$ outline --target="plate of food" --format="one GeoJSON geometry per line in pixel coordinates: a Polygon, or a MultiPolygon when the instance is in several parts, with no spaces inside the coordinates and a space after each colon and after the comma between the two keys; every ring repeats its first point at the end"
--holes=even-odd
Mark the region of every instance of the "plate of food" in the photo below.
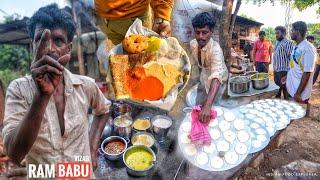
{"type": "Polygon", "coordinates": [[[186,85],[190,75],[190,71],[191,67],[189,59],[186,53],[179,43],[174,37],[165,38],[160,38],[159,35],[152,31],[142,27],[141,21],[137,19],[129,29],[124,40],[110,51],[108,59],[109,61],[110,77],[115,99],[127,101],[136,104],[144,106],[156,107],[165,110],[170,110],[174,104],[178,94],[186,85]]]}
{"type": "Polygon", "coordinates": [[[251,120],[249,125],[251,130],[250,132],[251,138],[251,146],[250,153],[254,153],[259,151],[263,149],[268,145],[270,138],[270,136],[267,130],[260,124],[252,121],[251,120]]]}
{"type": "Polygon", "coordinates": [[[217,118],[213,120],[209,123],[208,130],[212,139],[211,144],[206,145],[202,146],[197,146],[190,141],[189,134],[191,130],[191,125],[190,118],[185,118],[180,126],[178,134],[178,141],[180,149],[186,159],[194,165],[202,169],[210,171],[224,171],[232,168],[240,164],[247,156],[250,150],[251,145],[251,141],[250,132],[249,128],[245,126],[245,123],[236,112],[220,107],[215,107],[219,109],[218,111],[222,110],[217,118]]]}
{"type": "Polygon", "coordinates": [[[283,101],[284,105],[284,113],[285,111],[286,115],[288,115],[291,120],[294,120],[299,119],[304,117],[306,113],[306,110],[300,105],[294,102],[283,101]]]}
{"type": "MultiPolygon", "coordinates": [[[[251,126],[250,125],[251,122],[252,123],[257,123],[267,130],[270,137],[273,136],[277,129],[276,128],[276,124],[274,123],[275,119],[272,115],[275,114],[277,118],[277,116],[274,112],[269,109],[260,109],[260,110],[248,108],[248,105],[243,105],[245,106],[241,106],[237,111],[244,116],[244,119],[249,121],[250,123],[245,125],[251,126]]],[[[254,106],[258,103],[256,102],[255,101],[254,106]]]]}

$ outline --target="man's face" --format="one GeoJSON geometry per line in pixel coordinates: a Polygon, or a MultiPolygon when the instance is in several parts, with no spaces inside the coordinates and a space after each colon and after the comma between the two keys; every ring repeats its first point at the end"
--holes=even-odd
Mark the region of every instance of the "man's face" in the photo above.
{"type": "Polygon", "coordinates": [[[201,48],[203,48],[209,41],[212,36],[213,32],[212,31],[214,30],[209,30],[211,29],[207,26],[203,27],[205,28],[195,28],[195,36],[198,43],[201,48]]]}
{"type": "Polygon", "coordinates": [[[264,40],[265,36],[263,35],[259,35],[259,38],[262,42],[264,40]]]}
{"type": "MultiPolygon", "coordinates": [[[[65,55],[71,52],[72,43],[68,41],[67,34],[68,33],[64,30],[60,28],[50,29],[51,33],[51,35],[48,41],[48,51],[47,55],[57,60],[64,55],[65,55]]],[[[41,38],[41,36],[44,30],[45,29],[39,26],[35,29],[35,33],[33,41],[33,48],[35,49],[41,38]]],[[[63,64],[64,66],[67,64],[63,64]]],[[[46,47],[41,47],[44,48],[46,47]]]]}
{"type": "Polygon", "coordinates": [[[298,34],[299,32],[293,28],[292,27],[291,32],[290,36],[291,34],[291,39],[295,41],[297,40],[298,34]]]}
{"type": "Polygon", "coordinates": [[[279,30],[276,30],[275,32],[276,38],[279,42],[280,41],[284,38],[284,34],[279,30]]]}

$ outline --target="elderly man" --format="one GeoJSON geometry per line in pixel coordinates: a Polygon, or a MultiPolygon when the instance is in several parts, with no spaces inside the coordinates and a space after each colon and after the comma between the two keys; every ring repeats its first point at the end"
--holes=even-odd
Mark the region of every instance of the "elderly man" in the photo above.
{"type": "Polygon", "coordinates": [[[73,74],[64,67],[69,62],[73,36],[75,31],[75,25],[71,15],[65,11],[58,8],[56,4],[52,4],[41,8],[32,16],[28,22],[27,27],[29,34],[33,41],[34,57],[31,67],[31,76],[28,76],[14,80],[7,89],[5,111],[3,135],[5,148],[11,160],[18,164],[25,158],[28,164],[53,164],[57,162],[76,161],[75,157],[83,157],[96,165],[96,154],[101,134],[107,121],[110,103],[101,92],[93,80],[87,77],[73,74]],[[88,110],[91,107],[95,116],[89,133],[88,110]]]}
{"type": "Polygon", "coordinates": [[[309,42],[305,38],[307,30],[307,26],[305,22],[299,21],[293,23],[291,33],[291,39],[295,41],[297,45],[294,48],[291,54],[290,63],[290,69],[288,73],[286,78],[284,76],[283,81],[286,79],[286,86],[289,94],[293,97],[296,102],[303,103],[307,103],[311,95],[312,89],[314,70],[316,60],[317,56],[315,47],[309,42]]]}
{"type": "Polygon", "coordinates": [[[192,23],[195,33],[195,39],[190,42],[190,46],[194,60],[196,60],[199,67],[201,71],[200,78],[200,82],[199,89],[205,89],[205,96],[200,100],[202,105],[202,109],[200,113],[200,120],[203,122],[208,122],[210,119],[210,114],[211,108],[214,102],[218,100],[217,96],[222,96],[223,92],[225,88],[225,83],[228,78],[228,72],[227,68],[225,64],[222,50],[220,46],[217,42],[212,39],[212,36],[215,25],[215,21],[209,13],[205,12],[196,15],[193,19],[192,23]]]}

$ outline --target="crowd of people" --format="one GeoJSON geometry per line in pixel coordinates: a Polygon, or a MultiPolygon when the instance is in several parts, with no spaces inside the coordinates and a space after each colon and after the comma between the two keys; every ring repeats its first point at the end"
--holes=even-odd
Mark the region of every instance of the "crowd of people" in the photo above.
{"type": "Polygon", "coordinates": [[[273,74],[275,82],[280,88],[276,97],[281,98],[282,93],[285,100],[286,99],[292,98],[296,101],[302,103],[307,103],[311,95],[312,85],[316,82],[319,72],[319,47],[318,51],[313,44],[315,39],[312,35],[307,36],[307,26],[305,22],[299,21],[292,24],[291,33],[290,32],[291,40],[287,38],[286,33],[287,31],[285,27],[281,26],[276,27],[275,30],[276,42],[274,46],[272,45],[271,41],[265,38],[265,31],[259,31],[259,39],[253,44],[253,57],[257,71],[268,73],[270,64],[273,64],[273,74]]]}

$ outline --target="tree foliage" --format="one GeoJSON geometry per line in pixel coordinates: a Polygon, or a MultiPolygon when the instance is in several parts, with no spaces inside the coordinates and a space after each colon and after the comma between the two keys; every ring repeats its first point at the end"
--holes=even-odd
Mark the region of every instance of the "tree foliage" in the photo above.
{"type": "Polygon", "coordinates": [[[243,17],[244,18],[249,19],[253,21],[257,21],[252,17],[250,17],[245,14],[240,14],[239,16],[243,17]]]}
{"type": "Polygon", "coordinates": [[[11,81],[20,77],[21,76],[18,72],[8,69],[4,69],[6,70],[0,70],[0,79],[3,84],[4,92],[5,92],[7,88],[11,81]]]}
{"type": "Polygon", "coordinates": [[[320,14],[320,0],[294,0],[294,7],[295,7],[301,11],[313,6],[316,6],[314,5],[318,6],[318,8],[317,13],[320,14]]]}
{"type": "Polygon", "coordinates": [[[4,17],[4,23],[10,23],[16,20],[17,20],[21,19],[21,15],[20,15],[16,13],[9,15],[2,16],[4,17]]]}
{"type": "MultiPolygon", "coordinates": [[[[315,37],[315,41],[314,44],[316,47],[320,46],[320,23],[316,23],[318,24],[308,24],[308,35],[311,35],[315,37]]],[[[271,40],[274,45],[276,41],[275,35],[275,31],[274,28],[270,27],[265,27],[261,29],[266,32],[266,35],[267,39],[271,40]]],[[[287,36],[290,40],[290,34],[289,34],[287,36]]]]}
{"type": "Polygon", "coordinates": [[[29,68],[29,65],[31,61],[31,55],[26,48],[16,45],[11,45],[3,44],[5,45],[0,45],[0,70],[9,69],[23,73],[24,73],[28,72],[29,68]]]}
{"type": "Polygon", "coordinates": [[[263,32],[264,30],[266,34],[266,38],[270,40],[272,43],[274,45],[276,41],[275,32],[274,28],[270,27],[268,27],[264,28],[266,27],[262,28],[263,32]]]}
{"type": "MultiPolygon", "coordinates": [[[[294,7],[301,11],[313,6],[317,6],[318,8],[317,13],[320,14],[320,0],[280,0],[281,3],[285,3],[289,1],[294,1],[293,6],[294,4],[294,7]]],[[[275,0],[248,0],[245,2],[252,2],[260,6],[262,3],[269,2],[274,5],[275,4],[275,0]]]]}
{"type": "Polygon", "coordinates": [[[31,55],[26,48],[20,46],[3,44],[4,45],[0,45],[0,79],[3,83],[4,87],[6,88],[11,81],[19,77],[19,76],[23,76],[27,73],[29,72],[29,65],[31,61],[31,55]]]}
{"type": "Polygon", "coordinates": [[[315,37],[315,41],[314,44],[317,48],[318,47],[320,46],[320,24],[318,23],[316,24],[310,24],[306,25],[308,26],[308,35],[311,35],[315,37]]]}

